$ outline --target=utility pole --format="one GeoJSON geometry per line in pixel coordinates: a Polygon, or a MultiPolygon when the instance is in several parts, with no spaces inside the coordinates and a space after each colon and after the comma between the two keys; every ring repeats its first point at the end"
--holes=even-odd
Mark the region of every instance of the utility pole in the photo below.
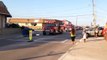
{"type": "Polygon", "coordinates": [[[78,24],[78,16],[76,16],[76,27],[78,24]]]}
{"type": "Polygon", "coordinates": [[[93,12],[93,27],[96,27],[96,19],[95,8],[95,0],[92,0],[93,12]]]}

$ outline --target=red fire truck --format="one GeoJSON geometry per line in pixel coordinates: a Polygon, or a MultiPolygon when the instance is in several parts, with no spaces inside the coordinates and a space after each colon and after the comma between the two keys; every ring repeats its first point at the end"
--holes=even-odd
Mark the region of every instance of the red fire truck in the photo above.
{"type": "Polygon", "coordinates": [[[66,20],[63,20],[63,23],[65,24],[63,24],[65,28],[66,33],[67,32],[71,31],[73,25],[70,21],[66,20]]]}
{"type": "Polygon", "coordinates": [[[52,35],[59,34],[63,33],[64,30],[63,23],[62,21],[54,19],[55,20],[44,20],[43,23],[43,35],[47,35],[52,34],[52,35]]]}

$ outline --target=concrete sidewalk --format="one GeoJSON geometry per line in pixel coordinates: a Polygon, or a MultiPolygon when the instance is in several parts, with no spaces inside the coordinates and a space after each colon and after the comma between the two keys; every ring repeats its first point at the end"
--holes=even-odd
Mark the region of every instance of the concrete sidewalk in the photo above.
{"type": "Polygon", "coordinates": [[[89,38],[86,43],[82,42],[77,42],[77,44],[76,44],[68,50],[65,54],[61,56],[58,60],[107,60],[107,51],[106,53],[107,49],[107,41],[105,41],[103,37],[100,37],[96,38],[89,38]]]}

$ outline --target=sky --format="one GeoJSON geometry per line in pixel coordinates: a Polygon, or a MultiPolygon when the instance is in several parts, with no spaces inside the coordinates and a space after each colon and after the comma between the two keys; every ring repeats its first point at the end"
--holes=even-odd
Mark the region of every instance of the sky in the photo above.
{"type": "MultiPolygon", "coordinates": [[[[72,24],[77,25],[91,25],[91,24],[93,21],[93,14],[92,16],[93,11],[92,0],[2,0],[8,9],[13,18],[45,18],[54,19],[67,20],[72,22],[72,24]]],[[[107,7],[106,9],[107,3],[106,5],[107,0],[95,0],[95,7],[96,23],[99,24],[101,26],[102,26],[106,23],[107,19],[107,7]]]]}

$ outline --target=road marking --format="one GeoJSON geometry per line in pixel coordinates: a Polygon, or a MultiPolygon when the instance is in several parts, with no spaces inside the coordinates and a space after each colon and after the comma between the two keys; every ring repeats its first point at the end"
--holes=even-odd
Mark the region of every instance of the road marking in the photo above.
{"type": "Polygon", "coordinates": [[[64,54],[59,58],[57,59],[59,60],[63,60],[65,57],[66,56],[69,54],[67,52],[64,54]]]}
{"type": "Polygon", "coordinates": [[[70,39],[67,39],[63,41],[60,43],[64,43],[68,41],[70,39]]]}
{"type": "Polygon", "coordinates": [[[38,38],[40,39],[35,39],[34,42],[42,42],[47,43],[45,42],[54,43],[64,43],[68,41],[70,39],[66,39],[62,41],[57,41],[51,40],[47,41],[43,39],[51,39],[49,38],[38,38]]]}
{"type": "Polygon", "coordinates": [[[59,58],[57,59],[59,60],[63,60],[69,53],[74,47],[80,43],[81,40],[82,42],[82,39],[80,39],[79,42],[77,42],[73,45],[72,46],[70,49],[69,48],[65,54],[64,54],[59,58]]]}
{"type": "Polygon", "coordinates": [[[40,41],[46,40],[47,39],[51,39],[49,38],[39,38],[34,40],[35,42],[40,41]]]}
{"type": "Polygon", "coordinates": [[[82,38],[78,41],[81,42],[83,41],[83,38],[82,38]]]}
{"type": "Polygon", "coordinates": [[[75,46],[74,44],[70,49],[67,50],[65,54],[64,54],[59,58],[57,59],[60,60],[64,60],[64,59],[69,53],[75,46]]]}

